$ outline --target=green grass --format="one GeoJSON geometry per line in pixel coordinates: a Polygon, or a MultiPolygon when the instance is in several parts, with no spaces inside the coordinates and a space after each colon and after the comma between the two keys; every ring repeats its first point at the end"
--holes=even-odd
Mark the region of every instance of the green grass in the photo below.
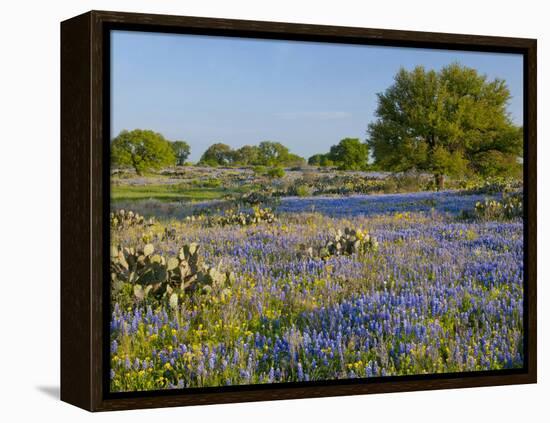
{"type": "Polygon", "coordinates": [[[197,201],[202,201],[220,199],[227,195],[234,194],[243,191],[242,189],[227,189],[219,187],[214,188],[198,187],[183,187],[176,185],[144,185],[140,186],[126,185],[116,185],[111,187],[111,197],[112,201],[131,200],[154,199],[167,201],[172,200],[197,201]]]}

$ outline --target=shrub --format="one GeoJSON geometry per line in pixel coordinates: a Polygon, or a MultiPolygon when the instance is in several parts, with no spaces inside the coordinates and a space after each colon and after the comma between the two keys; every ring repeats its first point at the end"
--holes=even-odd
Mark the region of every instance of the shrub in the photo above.
{"type": "Polygon", "coordinates": [[[275,168],[271,168],[267,171],[267,175],[272,178],[282,178],[285,176],[285,172],[283,168],[281,167],[273,167],[275,168]]]}
{"type": "Polygon", "coordinates": [[[426,190],[433,190],[436,188],[429,176],[415,173],[405,173],[401,174],[396,174],[385,178],[381,189],[386,193],[416,192],[426,190]]]}
{"type": "Polygon", "coordinates": [[[196,185],[201,187],[208,188],[216,188],[221,186],[222,185],[222,181],[220,179],[216,178],[208,178],[208,179],[196,182],[196,185]]]}
{"type": "Polygon", "coordinates": [[[389,177],[385,179],[383,184],[382,187],[383,192],[387,194],[392,193],[396,193],[397,191],[398,186],[396,181],[394,177],[389,177]]]}
{"type": "Polygon", "coordinates": [[[309,186],[305,185],[301,185],[296,188],[296,195],[300,197],[306,197],[311,195],[313,191],[309,186]]]}
{"type": "Polygon", "coordinates": [[[267,168],[264,166],[260,165],[253,167],[254,174],[257,176],[262,176],[266,174],[267,172],[267,168]]]}

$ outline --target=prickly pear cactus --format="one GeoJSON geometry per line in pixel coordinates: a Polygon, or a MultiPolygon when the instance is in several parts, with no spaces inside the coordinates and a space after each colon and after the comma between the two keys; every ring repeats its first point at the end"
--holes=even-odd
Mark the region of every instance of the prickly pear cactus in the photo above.
{"type": "Polygon", "coordinates": [[[152,226],[154,223],[154,219],[152,218],[146,220],[144,217],[132,211],[127,211],[123,209],[118,210],[110,213],[110,225],[111,229],[119,230],[130,227],[135,226],[152,226]]]}
{"type": "Polygon", "coordinates": [[[243,194],[235,200],[236,202],[242,204],[255,207],[266,206],[274,206],[279,203],[279,199],[274,196],[273,188],[266,188],[261,191],[254,191],[247,193],[243,194]]]}
{"type": "Polygon", "coordinates": [[[360,254],[370,251],[376,251],[378,248],[378,244],[377,240],[366,232],[364,232],[359,229],[345,228],[344,232],[338,230],[334,238],[328,240],[324,248],[327,250],[328,254],[332,256],[360,254]]]}
{"type": "Polygon", "coordinates": [[[162,237],[162,241],[171,240],[175,240],[177,237],[177,232],[176,228],[173,228],[165,227],[164,230],[162,237]]]}
{"type": "Polygon", "coordinates": [[[199,252],[201,247],[195,242],[181,247],[176,256],[166,257],[160,254],[155,254],[155,247],[151,244],[147,244],[140,248],[111,246],[111,273],[113,289],[119,289],[127,285],[133,286],[133,292],[136,301],[166,301],[173,309],[179,304],[179,300],[188,292],[193,290],[202,289],[208,293],[213,287],[226,288],[232,284],[235,278],[232,272],[225,272],[221,270],[221,263],[216,267],[209,267],[202,263],[199,252]]]}
{"type": "Polygon", "coordinates": [[[264,223],[271,224],[277,220],[271,209],[267,208],[253,207],[252,213],[238,212],[231,210],[227,211],[223,216],[218,216],[214,217],[209,220],[209,226],[215,226],[217,225],[222,226],[235,225],[246,226],[264,223]]]}
{"type": "Polygon", "coordinates": [[[378,241],[367,232],[359,229],[345,228],[344,231],[338,230],[335,235],[330,237],[322,247],[314,247],[310,245],[300,245],[300,254],[308,257],[315,258],[327,259],[333,256],[338,256],[360,254],[377,251],[379,246],[378,241]]]}
{"type": "Polygon", "coordinates": [[[500,220],[502,219],[507,220],[522,217],[523,215],[523,201],[521,193],[505,193],[500,201],[493,199],[487,199],[482,202],[477,202],[475,206],[475,217],[482,220],[500,220]]]}

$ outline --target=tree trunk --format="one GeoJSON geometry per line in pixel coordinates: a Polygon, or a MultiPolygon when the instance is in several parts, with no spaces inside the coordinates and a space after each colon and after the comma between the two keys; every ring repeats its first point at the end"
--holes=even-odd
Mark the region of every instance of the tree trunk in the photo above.
{"type": "Polygon", "coordinates": [[[134,155],[131,156],[132,166],[136,172],[137,175],[140,176],[141,176],[141,173],[139,169],[138,170],[137,162],[134,155]]]}
{"type": "Polygon", "coordinates": [[[438,190],[443,190],[444,188],[444,175],[442,174],[437,174],[433,177],[435,177],[435,181],[437,189],[438,190]]]}

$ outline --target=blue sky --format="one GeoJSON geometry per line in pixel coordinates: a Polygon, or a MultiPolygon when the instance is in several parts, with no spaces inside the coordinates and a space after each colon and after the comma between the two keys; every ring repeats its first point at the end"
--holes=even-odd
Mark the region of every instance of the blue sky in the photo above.
{"type": "Polygon", "coordinates": [[[335,44],[167,34],[156,34],[128,31],[113,31],[111,52],[112,137],[124,129],[153,129],[171,140],[186,140],[191,146],[191,160],[196,161],[210,144],[219,141],[235,147],[269,140],[282,142],[293,152],[307,158],[313,154],[326,151],[341,139],[347,137],[365,139],[367,126],[374,118],[377,94],[391,85],[395,74],[401,66],[409,70],[420,64],[432,70],[455,62],[475,68],[490,79],[499,78],[506,80],[512,96],[508,109],[515,123],[522,125],[523,81],[522,56],[510,54],[464,52],[372,46],[354,46],[335,44]]]}

